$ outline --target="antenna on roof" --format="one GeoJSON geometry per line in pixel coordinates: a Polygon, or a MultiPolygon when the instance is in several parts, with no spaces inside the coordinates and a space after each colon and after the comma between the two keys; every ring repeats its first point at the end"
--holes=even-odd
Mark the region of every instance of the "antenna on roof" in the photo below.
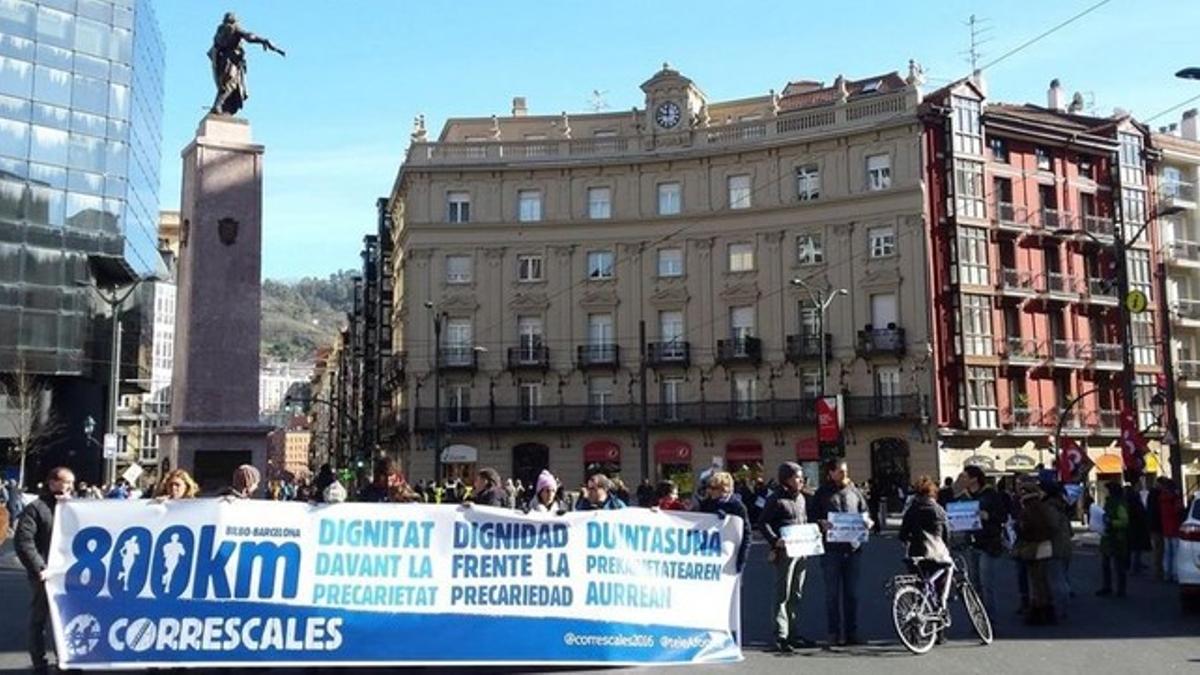
{"type": "Polygon", "coordinates": [[[972,14],[964,25],[969,27],[970,45],[968,50],[960,52],[970,65],[972,74],[978,73],[978,65],[984,54],[980,47],[992,40],[990,33],[993,29],[989,26],[990,20],[972,14]]]}
{"type": "Polygon", "coordinates": [[[603,90],[593,89],[589,98],[588,107],[591,111],[597,113],[610,108],[605,97],[609,90],[603,90]]]}

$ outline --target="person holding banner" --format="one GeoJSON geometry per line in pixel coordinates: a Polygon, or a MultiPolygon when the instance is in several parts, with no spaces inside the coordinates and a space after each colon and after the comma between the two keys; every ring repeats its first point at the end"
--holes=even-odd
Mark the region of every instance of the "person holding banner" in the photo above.
{"type": "Polygon", "coordinates": [[[706,486],[708,494],[699,504],[699,512],[716,514],[722,518],[731,515],[741,517],[743,526],[743,535],[736,561],[736,568],[739,574],[743,569],[751,540],[752,530],[746,506],[738,499],[734,498],[734,479],[730,473],[723,471],[718,471],[711,476],[706,486]]]}
{"type": "Polygon", "coordinates": [[[46,656],[45,632],[50,616],[45,584],[55,511],[59,500],[68,499],[73,491],[75,478],[72,470],[60,466],[51,470],[47,476],[46,487],[35,501],[29,504],[23,511],[19,520],[14,545],[18,558],[25,569],[33,591],[29,616],[29,640],[28,645],[33,671],[40,674],[49,672],[46,656]]]}
{"type": "Polygon", "coordinates": [[[199,492],[199,487],[186,470],[180,469],[174,469],[161,481],[154,497],[161,500],[195,499],[199,492]]]}
{"type": "Polygon", "coordinates": [[[547,469],[543,469],[537,477],[534,496],[528,505],[528,511],[540,513],[549,513],[560,515],[566,513],[566,508],[557,496],[559,485],[558,481],[547,469]]]}
{"type": "Polygon", "coordinates": [[[779,489],[768,497],[760,518],[760,529],[770,549],[768,559],[773,565],[775,577],[775,591],[773,611],[776,627],[776,650],[781,653],[792,653],[795,647],[808,647],[812,645],[811,641],[801,635],[799,628],[800,608],[806,576],[807,559],[803,557],[792,557],[788,555],[783,534],[784,528],[807,524],[807,502],[802,492],[803,475],[801,466],[794,462],[784,462],[778,469],[779,489]]]}
{"type": "Polygon", "coordinates": [[[821,564],[825,587],[828,636],[828,647],[862,644],[857,633],[857,592],[860,579],[861,557],[871,523],[866,498],[849,478],[847,464],[840,460],[829,460],[823,466],[825,482],[818,490],[810,504],[808,519],[817,522],[825,534],[825,553],[822,557],[821,564]]]}
{"type": "Polygon", "coordinates": [[[613,493],[613,481],[600,472],[588,478],[584,489],[584,493],[575,505],[575,511],[602,510],[614,510],[626,508],[626,504],[613,493]]]}

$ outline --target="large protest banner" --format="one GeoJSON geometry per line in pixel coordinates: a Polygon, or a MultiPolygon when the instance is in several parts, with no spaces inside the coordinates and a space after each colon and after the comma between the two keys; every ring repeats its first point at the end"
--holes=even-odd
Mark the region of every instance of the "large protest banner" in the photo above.
{"type": "Polygon", "coordinates": [[[57,508],[47,584],[57,649],[64,668],[294,665],[677,663],[739,662],[736,557],[743,527],[739,518],[635,509],[543,515],[480,507],[373,504],[308,505],[295,503],[198,499],[161,503],[142,501],[67,501],[57,508]]]}

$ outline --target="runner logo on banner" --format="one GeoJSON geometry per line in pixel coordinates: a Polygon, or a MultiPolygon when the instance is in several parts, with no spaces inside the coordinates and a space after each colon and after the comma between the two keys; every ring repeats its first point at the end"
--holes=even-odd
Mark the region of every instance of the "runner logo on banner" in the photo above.
{"type": "Polygon", "coordinates": [[[192,667],[447,665],[714,663],[740,661],[736,559],[742,531],[741,519],[635,509],[542,516],[485,507],[373,504],[308,505],[291,502],[257,502],[198,499],[163,503],[119,500],[62,502],[57,509],[46,584],[61,667],[86,669],[192,667]]]}

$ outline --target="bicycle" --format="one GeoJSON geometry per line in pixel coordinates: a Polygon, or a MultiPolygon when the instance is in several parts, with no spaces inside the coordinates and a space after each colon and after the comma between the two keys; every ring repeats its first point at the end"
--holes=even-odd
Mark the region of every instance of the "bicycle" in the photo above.
{"type": "Polygon", "coordinates": [[[892,596],[892,618],[898,636],[907,649],[914,654],[925,654],[931,650],[941,634],[953,624],[949,604],[950,599],[961,598],[975,632],[983,645],[990,645],[994,638],[990,619],[980,597],[971,582],[963,557],[956,554],[948,565],[923,558],[906,558],[905,562],[915,573],[895,575],[887,584],[888,591],[892,596]],[[948,574],[951,579],[940,588],[937,583],[948,574]]]}

